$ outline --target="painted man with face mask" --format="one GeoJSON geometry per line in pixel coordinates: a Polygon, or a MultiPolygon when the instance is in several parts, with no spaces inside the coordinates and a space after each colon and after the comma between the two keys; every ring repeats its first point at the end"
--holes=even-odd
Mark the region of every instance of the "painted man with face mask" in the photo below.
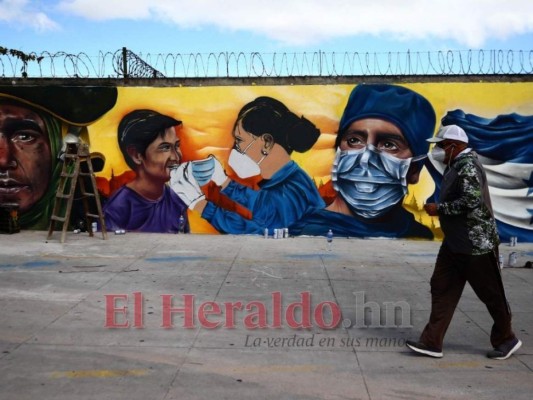
{"type": "Polygon", "coordinates": [[[433,108],[426,98],[411,90],[400,86],[384,84],[361,84],[352,91],[340,121],[339,132],[335,143],[336,153],[332,169],[332,181],[337,197],[324,209],[316,209],[289,228],[294,235],[325,235],[330,228],[336,236],[357,237],[416,237],[429,239],[433,237],[430,229],[415,221],[414,216],[402,207],[402,202],[408,191],[408,184],[417,184],[429,147],[425,140],[432,136],[435,128],[436,118],[433,108]]]}

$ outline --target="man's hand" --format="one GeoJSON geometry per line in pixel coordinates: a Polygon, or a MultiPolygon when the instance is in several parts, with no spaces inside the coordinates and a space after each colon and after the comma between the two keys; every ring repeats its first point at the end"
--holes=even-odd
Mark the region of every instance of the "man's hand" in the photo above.
{"type": "Polygon", "coordinates": [[[428,203],[424,205],[424,209],[428,215],[433,216],[438,216],[438,205],[435,203],[428,203]]]}

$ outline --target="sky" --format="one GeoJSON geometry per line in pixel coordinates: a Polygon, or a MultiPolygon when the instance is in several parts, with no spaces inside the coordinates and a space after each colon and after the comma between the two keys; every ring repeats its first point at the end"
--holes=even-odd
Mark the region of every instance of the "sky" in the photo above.
{"type": "Polygon", "coordinates": [[[85,0],[0,0],[0,46],[29,53],[64,52],[75,54],[84,53],[91,56],[104,52],[114,52],[124,47],[138,54],[217,53],[223,52],[296,53],[320,51],[329,52],[376,52],[437,51],[478,49],[519,50],[533,50],[533,1],[529,0],[363,0],[85,0]]]}

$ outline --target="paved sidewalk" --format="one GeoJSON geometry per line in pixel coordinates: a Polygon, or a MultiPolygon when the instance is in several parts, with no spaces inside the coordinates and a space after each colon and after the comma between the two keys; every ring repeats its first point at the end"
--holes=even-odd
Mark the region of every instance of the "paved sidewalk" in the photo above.
{"type": "MultiPolygon", "coordinates": [[[[489,349],[490,315],[467,286],[445,340],[444,358],[434,359],[413,355],[405,346],[405,339],[416,339],[428,318],[430,304],[429,281],[439,243],[422,241],[334,239],[332,251],[327,251],[325,238],[266,239],[256,236],[229,236],[142,234],[110,235],[108,240],[69,233],[66,244],[59,244],[59,233],[46,243],[46,232],[25,231],[14,235],[0,235],[0,400],[49,399],[59,400],[104,399],[152,400],[198,399],[530,399],[533,386],[533,268],[503,268],[502,275],[514,316],[514,329],[524,344],[516,355],[505,361],[492,361],[484,356],[489,349]],[[175,308],[171,327],[165,328],[163,299],[173,295],[170,306],[175,308]],[[336,329],[324,329],[332,320],[336,305],[343,313],[336,329]],[[193,314],[178,311],[193,297],[193,314]],[[128,295],[127,301],[117,296],[113,313],[110,295],[128,295]],[[107,314],[107,324],[129,324],[128,328],[105,328],[107,314]],[[303,305],[309,300],[310,313],[303,305]]],[[[516,247],[500,246],[505,261],[513,250],[517,255],[517,267],[533,259],[533,244],[519,243],[516,247]]]]}

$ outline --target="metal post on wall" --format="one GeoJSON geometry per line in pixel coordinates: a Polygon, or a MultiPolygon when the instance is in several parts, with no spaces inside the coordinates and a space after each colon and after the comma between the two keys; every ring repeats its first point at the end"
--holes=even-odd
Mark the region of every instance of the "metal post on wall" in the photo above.
{"type": "Polygon", "coordinates": [[[123,46],[122,51],[123,70],[124,79],[128,79],[127,59],[127,48],[123,46]]]}
{"type": "Polygon", "coordinates": [[[226,65],[226,77],[229,77],[230,76],[229,69],[229,55],[227,51],[225,55],[226,65]]]}

